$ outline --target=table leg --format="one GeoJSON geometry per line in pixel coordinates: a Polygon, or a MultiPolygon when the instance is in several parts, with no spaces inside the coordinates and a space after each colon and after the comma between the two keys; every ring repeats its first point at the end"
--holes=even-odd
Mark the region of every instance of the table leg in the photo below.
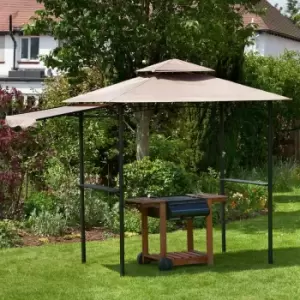
{"type": "Polygon", "coordinates": [[[166,238],[167,240],[166,233],[167,222],[166,217],[166,203],[160,203],[160,256],[162,257],[166,257],[167,251],[167,243],[166,238]]]}
{"type": "Polygon", "coordinates": [[[142,207],[141,210],[141,221],[142,229],[141,227],[142,235],[142,246],[143,260],[145,255],[149,254],[148,237],[148,218],[147,214],[148,208],[142,207]]]}
{"type": "Polygon", "coordinates": [[[210,209],[210,214],[207,216],[206,221],[206,237],[207,251],[208,261],[208,265],[213,265],[213,228],[212,209],[212,201],[210,200],[208,200],[208,205],[210,209]]]}
{"type": "Polygon", "coordinates": [[[193,219],[188,219],[187,222],[186,227],[187,225],[187,247],[188,251],[192,251],[194,250],[194,246],[193,229],[193,219]]]}

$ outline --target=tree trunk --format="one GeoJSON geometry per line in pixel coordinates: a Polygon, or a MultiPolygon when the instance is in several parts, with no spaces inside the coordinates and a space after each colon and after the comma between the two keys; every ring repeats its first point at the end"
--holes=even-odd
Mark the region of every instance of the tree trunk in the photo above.
{"type": "Polygon", "coordinates": [[[138,160],[142,160],[145,156],[149,156],[149,140],[150,122],[152,111],[147,106],[143,105],[141,105],[135,113],[136,122],[137,126],[136,133],[136,159],[138,160]]]}

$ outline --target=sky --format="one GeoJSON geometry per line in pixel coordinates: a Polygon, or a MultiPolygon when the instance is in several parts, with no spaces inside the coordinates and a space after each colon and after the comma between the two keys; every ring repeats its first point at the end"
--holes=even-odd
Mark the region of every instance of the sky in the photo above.
{"type": "Polygon", "coordinates": [[[288,1],[284,0],[269,0],[269,2],[273,5],[275,5],[277,2],[279,7],[283,7],[284,10],[286,7],[286,2],[288,1]]]}

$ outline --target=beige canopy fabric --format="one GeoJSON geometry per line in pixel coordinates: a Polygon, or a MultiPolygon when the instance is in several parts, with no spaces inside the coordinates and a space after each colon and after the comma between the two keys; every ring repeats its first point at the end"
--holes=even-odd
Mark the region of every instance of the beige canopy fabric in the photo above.
{"type": "Polygon", "coordinates": [[[9,116],[6,116],[6,124],[10,127],[20,127],[24,129],[35,125],[37,121],[47,119],[54,117],[68,115],[79,112],[87,111],[92,109],[99,108],[96,106],[84,106],[86,107],[80,106],[62,106],[64,107],[59,107],[51,109],[44,110],[21,114],[9,116]]]}
{"type": "Polygon", "coordinates": [[[113,103],[159,103],[194,102],[251,101],[274,101],[289,100],[288,98],[272,93],[267,92],[218,78],[206,74],[190,73],[179,73],[175,74],[156,74],[145,77],[140,76],[123,82],[74,97],[63,102],[68,103],[104,103],[108,102],[113,103]]]}
{"type": "MultiPolygon", "coordinates": [[[[64,103],[163,103],[222,102],[226,101],[230,102],[239,101],[274,101],[291,100],[285,97],[218,78],[207,74],[214,71],[214,70],[194,64],[176,59],[171,59],[136,71],[140,76],[123,82],[100,89],[68,99],[64,103]]],[[[91,106],[80,107],[70,106],[60,107],[46,110],[12,116],[7,116],[6,121],[10,127],[15,127],[19,126],[25,128],[32,126],[39,120],[65,115],[97,108],[91,104],[91,106]]]]}
{"type": "Polygon", "coordinates": [[[205,73],[210,72],[208,73],[214,72],[214,70],[209,68],[204,67],[202,66],[187,62],[177,59],[170,59],[144,68],[142,69],[137,70],[137,73],[145,73],[149,72],[154,73],[175,73],[190,72],[205,73]]]}

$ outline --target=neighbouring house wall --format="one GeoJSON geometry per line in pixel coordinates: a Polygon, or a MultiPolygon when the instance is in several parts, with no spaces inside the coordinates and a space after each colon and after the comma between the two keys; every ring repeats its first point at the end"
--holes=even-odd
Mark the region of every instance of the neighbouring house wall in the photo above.
{"type": "Polygon", "coordinates": [[[265,55],[274,56],[278,56],[284,53],[285,50],[296,51],[300,51],[300,42],[285,38],[273,35],[267,34],[263,34],[265,49],[265,55]]]}
{"type": "Polygon", "coordinates": [[[264,56],[272,56],[276,57],[279,56],[284,53],[285,50],[296,51],[300,51],[300,41],[296,41],[278,36],[266,33],[262,32],[264,33],[255,33],[255,35],[252,39],[253,43],[253,45],[248,46],[245,48],[245,52],[256,52],[264,56]]]}
{"type": "MultiPolygon", "coordinates": [[[[5,42],[4,61],[0,61],[0,77],[8,76],[8,72],[13,69],[13,43],[11,38],[8,34],[5,37],[5,42]]],[[[30,61],[25,64],[20,61],[21,54],[20,49],[21,36],[15,35],[16,43],[17,41],[16,60],[16,67],[21,68],[45,68],[44,64],[41,62],[30,61]]],[[[58,43],[53,37],[47,36],[40,36],[39,53],[41,55],[49,54],[50,51],[57,47],[58,43]]]]}
{"type": "Polygon", "coordinates": [[[15,88],[18,90],[19,90],[25,95],[38,95],[42,93],[43,85],[44,83],[40,81],[14,81],[13,79],[8,81],[1,78],[0,79],[0,86],[2,86],[2,88],[9,88],[7,89],[15,88]]]}

